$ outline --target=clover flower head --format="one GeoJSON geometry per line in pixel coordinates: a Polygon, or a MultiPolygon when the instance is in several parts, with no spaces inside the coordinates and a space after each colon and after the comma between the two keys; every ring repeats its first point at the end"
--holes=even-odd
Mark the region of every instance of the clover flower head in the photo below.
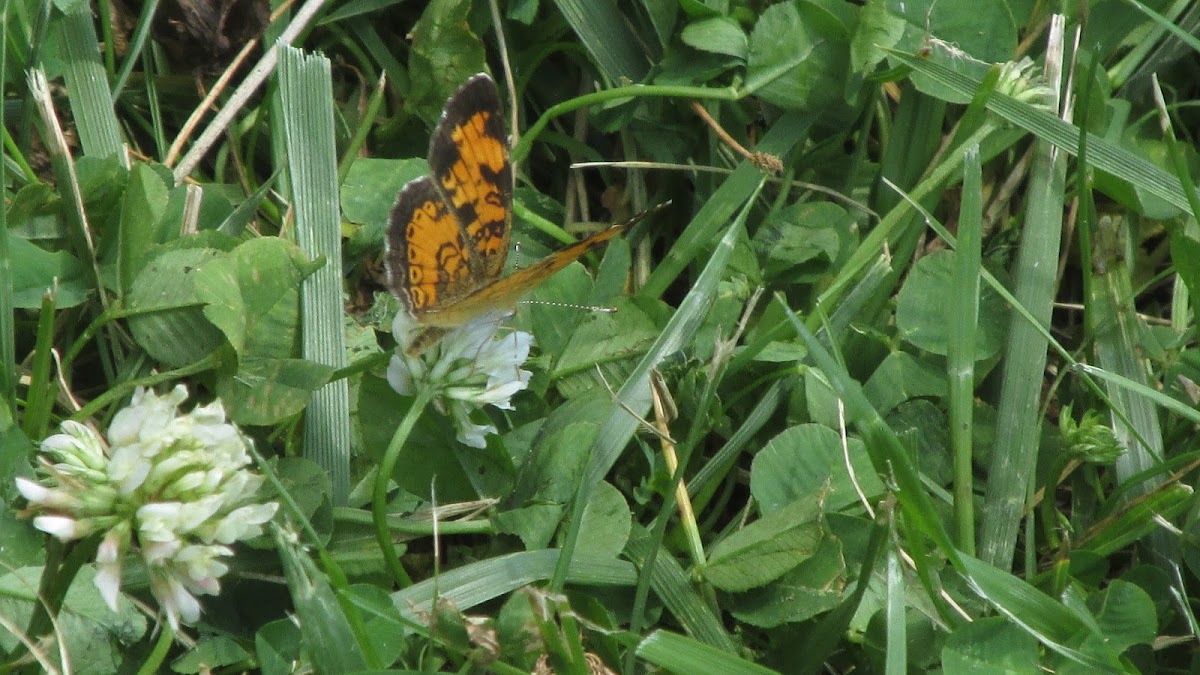
{"type": "Polygon", "coordinates": [[[17,477],[17,488],[28,501],[34,526],[66,542],[103,532],[97,552],[95,584],[106,603],[115,611],[120,591],[122,563],[132,557],[139,559],[149,572],[150,589],[173,628],[198,620],[201,607],[196,595],[220,593],[219,579],[227,572],[232,543],[259,535],[278,509],[277,502],[260,503],[255,497],[264,479],[247,468],[251,461],[247,439],[227,420],[220,401],[181,414],[177,408],[187,399],[187,389],[180,384],[164,396],[138,387],[130,404],[115,415],[105,438],[87,426],[69,421],[41,444],[40,481],[17,477]]]}
{"type": "Polygon", "coordinates": [[[1038,73],[1036,65],[1031,58],[1026,57],[1018,61],[1010,61],[1002,64],[999,81],[996,86],[997,90],[1034,107],[1052,111],[1056,96],[1054,89],[1048,86],[1044,78],[1038,73]]]}
{"type": "Polygon", "coordinates": [[[1111,426],[1105,424],[1099,412],[1093,409],[1086,410],[1080,421],[1076,422],[1070,406],[1065,406],[1060,413],[1059,423],[1062,447],[1065,453],[1073,459],[1100,465],[1113,465],[1125,451],[1125,447],[1116,436],[1111,426]]]}
{"type": "Polygon", "coordinates": [[[499,325],[507,313],[497,312],[486,314],[450,331],[442,339],[419,356],[412,356],[404,352],[421,328],[407,311],[401,310],[393,321],[393,332],[398,344],[387,371],[388,383],[401,395],[412,395],[424,387],[433,387],[435,406],[454,421],[457,439],[465,445],[478,448],[486,448],[486,435],[498,433],[495,425],[474,423],[470,413],[486,405],[512,410],[511,396],[528,386],[531,372],[520,368],[528,358],[533,336],[520,330],[498,334],[499,325]]]}

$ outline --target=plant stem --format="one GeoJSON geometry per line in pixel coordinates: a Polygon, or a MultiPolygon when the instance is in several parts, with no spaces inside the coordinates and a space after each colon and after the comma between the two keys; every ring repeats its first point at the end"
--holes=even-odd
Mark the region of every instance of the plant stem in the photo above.
{"type": "Polygon", "coordinates": [[[377,538],[383,557],[397,584],[402,588],[411,586],[413,582],[402,565],[395,551],[387,519],[386,501],[389,481],[400,453],[417,420],[432,398],[432,389],[426,388],[420,391],[401,423],[397,428],[379,466],[375,481],[372,499],[372,512],[377,538]]]}

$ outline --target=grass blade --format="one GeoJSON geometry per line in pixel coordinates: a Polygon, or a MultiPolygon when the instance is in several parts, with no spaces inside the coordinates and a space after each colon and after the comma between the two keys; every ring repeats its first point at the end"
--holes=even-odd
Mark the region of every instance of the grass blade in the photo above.
{"type": "Polygon", "coordinates": [[[630,27],[614,0],[555,0],[555,4],[571,26],[605,78],[612,83],[618,83],[624,80],[641,81],[649,70],[649,62],[645,55],[637,50],[638,41],[630,38],[630,27]]]}
{"type": "Polygon", "coordinates": [[[1134,392],[1161,407],[1179,415],[1193,424],[1200,424],[1200,411],[1140,382],[1133,380],[1097,367],[1084,364],[1076,364],[1076,368],[1081,371],[1096,378],[1118,386],[1123,389],[1134,392]]]}
{"type": "MultiPolygon", "coordinates": [[[[341,240],[332,92],[329,61],[323,57],[307,56],[297,49],[280,46],[280,88],[288,167],[293,193],[298,243],[307,256],[314,259],[324,256],[327,264],[305,280],[302,289],[303,354],[305,359],[339,368],[346,366],[343,322],[341,240]]],[[[344,379],[326,385],[313,394],[305,415],[305,455],[329,471],[332,480],[334,505],[344,505],[349,491],[349,465],[351,440],[348,384],[344,379]]]]}
{"type": "Polygon", "coordinates": [[[282,529],[276,527],[275,536],[283,567],[309,655],[318,672],[342,672],[367,668],[368,664],[352,627],[344,614],[328,579],[317,568],[305,551],[282,529]]]}
{"type": "MultiPolygon", "coordinates": [[[[1020,526],[1037,463],[1040,423],[1039,409],[1043,371],[1046,367],[1048,342],[1041,331],[1024,321],[1013,321],[1005,345],[1000,400],[998,406],[996,447],[1002,450],[993,454],[984,499],[979,550],[982,559],[1004,570],[1011,566],[1020,526]]],[[[1040,326],[1049,326],[1057,287],[1055,279],[1060,246],[1065,194],[1066,156],[1052,143],[1042,139],[1034,150],[1024,222],[1014,271],[1014,296],[1040,326]]]]}
{"type": "MultiPolygon", "coordinates": [[[[1088,315],[1092,323],[1098,366],[1128,380],[1148,387],[1146,369],[1141,355],[1148,328],[1137,318],[1129,267],[1125,263],[1124,237],[1117,230],[1125,231],[1127,221],[1098,223],[1098,244],[1093,250],[1093,268],[1087,272],[1093,274],[1088,315]]],[[[1149,400],[1123,387],[1110,385],[1108,391],[1112,406],[1111,423],[1117,438],[1126,449],[1117,460],[1116,468],[1119,479],[1124,481],[1159,464],[1164,456],[1163,433],[1158,418],[1158,412],[1149,400]]],[[[1144,495],[1155,487],[1156,482],[1143,482],[1131,492],[1131,496],[1144,495]]],[[[1154,547],[1165,556],[1170,551],[1160,548],[1168,543],[1160,540],[1154,547]]]]}
{"type": "MultiPolygon", "coordinates": [[[[1090,133],[1087,137],[1089,155],[1095,167],[1128,180],[1133,184],[1181,209],[1187,210],[1189,206],[1178,179],[1149,161],[1090,133]]],[[[1075,154],[1078,148],[1079,128],[1049,113],[1020,102],[1000,92],[995,92],[987,101],[987,108],[1002,118],[1070,154],[1075,154]]],[[[950,70],[933,62],[898,52],[889,52],[895,59],[969,98],[979,87],[980,83],[967,76],[950,70]]]]}
{"type": "MultiPolygon", "coordinates": [[[[85,156],[104,157],[123,152],[124,147],[107,82],[107,75],[100,58],[100,49],[89,4],[81,4],[78,10],[65,15],[61,21],[61,35],[67,60],[64,75],[76,127],[85,156]]],[[[128,167],[127,159],[122,162],[128,167]]]]}
{"type": "MultiPolygon", "coordinates": [[[[499,556],[461,566],[392,594],[392,600],[401,615],[418,622],[422,614],[428,615],[432,611],[434,598],[451,600],[459,609],[464,610],[494,599],[527,585],[544,581],[552,576],[560,558],[560,550],[542,549],[499,556]]],[[[632,587],[636,581],[636,571],[633,565],[624,561],[586,558],[572,561],[566,578],[572,583],[583,585],[611,585],[632,587]]]]}
{"type": "MultiPolygon", "coordinates": [[[[660,550],[654,558],[654,568],[649,571],[652,587],[667,609],[691,637],[727,653],[736,653],[737,645],[721,623],[721,618],[713,612],[696,590],[691,578],[678,561],[666,552],[660,550]]],[[[643,534],[630,539],[626,548],[627,555],[642,569],[650,557],[652,540],[643,534]]]]}
{"type": "MultiPolygon", "coordinates": [[[[16,411],[16,387],[18,379],[15,366],[16,362],[15,350],[16,332],[14,308],[12,262],[10,256],[8,208],[0,209],[0,397],[6,405],[8,415],[15,417],[16,411]]],[[[0,72],[7,72],[5,68],[8,62],[8,7],[6,3],[0,13],[0,72]]],[[[0,161],[0,184],[9,185],[7,164],[0,161]]],[[[0,106],[0,129],[7,129],[4,106],[0,106]]]]}
{"type": "Polygon", "coordinates": [[[975,353],[980,291],[982,208],[982,187],[981,168],[977,146],[972,146],[965,152],[963,192],[956,250],[955,290],[953,294],[954,310],[950,313],[951,331],[947,357],[947,368],[949,379],[950,432],[955,466],[954,491],[956,537],[958,548],[971,556],[975,550],[975,534],[973,486],[973,447],[972,438],[974,402],[975,353]]]}
{"type": "Polygon", "coordinates": [[[890,549],[887,554],[886,577],[887,581],[886,628],[885,672],[894,675],[907,672],[907,637],[905,614],[907,604],[903,569],[896,550],[890,549]]]}
{"type": "Polygon", "coordinates": [[[1077,643],[1081,635],[1091,635],[1095,639],[1088,644],[1098,652],[1105,648],[1093,629],[1094,622],[1090,616],[1082,616],[1075,610],[1055,600],[1026,582],[972,557],[962,556],[961,561],[970,584],[977,594],[1010,620],[1060,654],[1076,662],[1095,668],[1095,672],[1118,671],[1111,654],[1091,655],[1066,646],[1077,643]]]}
{"type": "Polygon", "coordinates": [[[651,405],[649,381],[650,373],[664,358],[678,350],[703,319],[716,294],[718,286],[748,212],[748,208],[762,189],[765,180],[760,178],[756,189],[751,193],[737,222],[726,231],[696,282],[655,342],[646,353],[617,393],[617,401],[613,402],[607,419],[602,425],[592,450],[590,461],[581,478],[573,504],[572,520],[563,542],[562,557],[551,586],[557,591],[562,590],[568,563],[573,553],[582,522],[583,507],[587,502],[592,490],[614,465],[640,423],[629,411],[643,417],[651,405]]]}
{"type": "Polygon", "coordinates": [[[658,629],[645,638],[638,646],[636,652],[639,657],[669,672],[696,675],[718,674],[723,675],[769,675],[776,672],[681,635],[658,629]]]}

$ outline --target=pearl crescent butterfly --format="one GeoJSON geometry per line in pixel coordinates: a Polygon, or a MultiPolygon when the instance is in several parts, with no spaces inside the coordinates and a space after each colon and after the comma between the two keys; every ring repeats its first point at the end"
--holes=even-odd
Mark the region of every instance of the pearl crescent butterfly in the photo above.
{"type": "Polygon", "coordinates": [[[496,84],[487,74],[474,75],[448,99],[439,122],[431,138],[428,159],[431,174],[408,182],[400,191],[390,214],[385,257],[387,285],[423,328],[405,350],[415,357],[439,340],[450,330],[495,310],[511,310],[521,296],[592,249],[624,231],[638,219],[594,234],[506,277],[500,277],[508,254],[512,219],[513,173],[496,84]]]}

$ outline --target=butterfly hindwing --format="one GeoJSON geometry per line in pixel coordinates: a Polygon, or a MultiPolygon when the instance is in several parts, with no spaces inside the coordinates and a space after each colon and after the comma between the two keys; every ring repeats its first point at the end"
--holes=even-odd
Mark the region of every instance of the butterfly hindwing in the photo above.
{"type": "Polygon", "coordinates": [[[386,275],[389,289],[404,302],[410,313],[418,317],[431,308],[457,300],[473,291],[471,253],[464,240],[463,229],[429,176],[409,181],[400,192],[392,209],[387,232],[386,275]]]}

